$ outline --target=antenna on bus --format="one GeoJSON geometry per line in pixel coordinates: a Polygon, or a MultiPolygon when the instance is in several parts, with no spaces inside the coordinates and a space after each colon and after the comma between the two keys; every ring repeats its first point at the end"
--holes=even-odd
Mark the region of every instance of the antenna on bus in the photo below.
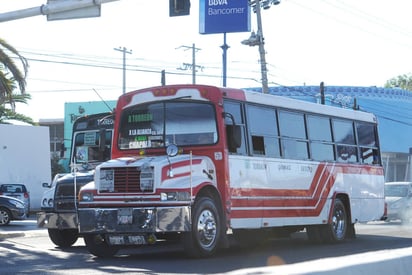
{"type": "Polygon", "coordinates": [[[111,113],[112,111],[113,113],[113,110],[101,96],[96,90],[96,89],[93,88],[93,90],[99,97],[103,103],[107,106],[111,113]]]}

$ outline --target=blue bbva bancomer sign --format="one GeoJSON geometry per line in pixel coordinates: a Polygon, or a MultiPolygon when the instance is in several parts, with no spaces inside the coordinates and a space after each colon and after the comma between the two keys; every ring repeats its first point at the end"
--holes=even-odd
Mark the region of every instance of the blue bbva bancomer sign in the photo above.
{"type": "Polygon", "coordinates": [[[199,32],[202,34],[222,33],[237,32],[250,32],[250,8],[247,0],[200,0],[200,17],[199,32]]]}

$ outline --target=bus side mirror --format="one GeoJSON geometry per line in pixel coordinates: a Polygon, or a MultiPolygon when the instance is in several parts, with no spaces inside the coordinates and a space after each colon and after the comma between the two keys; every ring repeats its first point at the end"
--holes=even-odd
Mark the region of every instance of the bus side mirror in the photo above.
{"type": "Polygon", "coordinates": [[[241,145],[241,127],[238,125],[226,125],[226,126],[228,141],[229,148],[232,149],[239,148],[241,145]]]}

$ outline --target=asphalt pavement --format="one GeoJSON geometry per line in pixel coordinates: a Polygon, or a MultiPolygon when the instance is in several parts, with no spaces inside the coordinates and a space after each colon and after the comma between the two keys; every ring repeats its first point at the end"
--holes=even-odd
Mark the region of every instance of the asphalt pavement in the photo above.
{"type": "Polygon", "coordinates": [[[47,234],[47,229],[43,228],[39,228],[37,225],[36,214],[32,214],[30,217],[24,220],[12,221],[7,225],[0,225],[0,239],[10,238],[14,237],[33,236],[38,235],[47,234]]]}

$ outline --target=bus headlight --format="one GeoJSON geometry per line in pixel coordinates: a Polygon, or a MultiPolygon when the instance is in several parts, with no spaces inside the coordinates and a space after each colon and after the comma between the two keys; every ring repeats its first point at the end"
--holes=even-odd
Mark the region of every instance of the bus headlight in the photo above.
{"type": "Polygon", "coordinates": [[[187,192],[162,192],[160,195],[161,202],[162,201],[189,201],[190,199],[190,194],[187,192]]]}
{"type": "Polygon", "coordinates": [[[42,201],[42,205],[40,206],[45,207],[53,207],[53,199],[51,198],[44,198],[42,201]]]}
{"type": "Polygon", "coordinates": [[[153,191],[154,181],[154,177],[153,168],[149,166],[144,165],[141,167],[140,176],[140,187],[141,191],[153,191]]]}
{"type": "Polygon", "coordinates": [[[85,193],[81,193],[80,198],[79,197],[80,201],[88,202],[92,202],[93,200],[93,194],[89,192],[83,192],[85,193]]]}

